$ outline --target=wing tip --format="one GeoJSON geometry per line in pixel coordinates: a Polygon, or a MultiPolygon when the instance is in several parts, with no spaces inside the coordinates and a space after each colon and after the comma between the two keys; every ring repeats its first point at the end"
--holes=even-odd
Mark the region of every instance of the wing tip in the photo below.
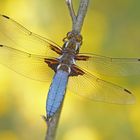
{"type": "Polygon", "coordinates": [[[5,18],[9,19],[11,18],[5,15],[1,15],[5,18]]]}
{"type": "Polygon", "coordinates": [[[124,91],[130,94],[132,94],[132,92],[128,91],[130,90],[124,89],[124,91]]]}
{"type": "Polygon", "coordinates": [[[125,104],[131,105],[136,103],[136,99],[134,95],[132,94],[133,93],[126,89],[123,90],[126,92],[131,96],[128,97],[130,97],[126,103],[125,104]]]}

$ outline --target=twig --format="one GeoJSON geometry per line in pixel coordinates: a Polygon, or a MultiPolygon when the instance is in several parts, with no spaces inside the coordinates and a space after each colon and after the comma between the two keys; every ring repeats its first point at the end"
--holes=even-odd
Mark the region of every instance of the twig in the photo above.
{"type": "Polygon", "coordinates": [[[70,13],[70,15],[72,19],[72,26],[73,24],[72,29],[74,32],[80,33],[81,31],[85,16],[86,15],[89,2],[89,0],[81,0],[80,3],[77,15],[76,16],[73,8],[73,5],[71,0],[66,0],[67,5],[70,13]]]}
{"type": "MultiPolygon", "coordinates": [[[[77,32],[75,33],[80,33],[81,31],[85,16],[86,15],[88,6],[89,0],[81,0],[80,3],[77,15],[76,15],[74,10],[73,7],[72,0],[66,0],[66,3],[68,7],[69,11],[72,21],[72,31],[77,32]]],[[[47,125],[47,129],[46,136],[45,140],[54,140],[55,138],[56,131],[58,124],[62,108],[63,104],[63,102],[59,109],[55,114],[55,115],[50,118],[50,120],[47,120],[46,117],[42,117],[45,119],[47,125]]]]}
{"type": "Polygon", "coordinates": [[[73,26],[76,22],[76,17],[75,12],[73,8],[72,0],[66,0],[67,5],[70,13],[70,17],[71,15],[73,26]]]}
{"type": "Polygon", "coordinates": [[[47,119],[44,115],[43,118],[45,120],[47,127],[46,135],[45,140],[54,140],[56,135],[56,129],[57,129],[60,116],[62,108],[63,102],[62,104],[58,110],[50,120],[47,120],[47,119]]]}

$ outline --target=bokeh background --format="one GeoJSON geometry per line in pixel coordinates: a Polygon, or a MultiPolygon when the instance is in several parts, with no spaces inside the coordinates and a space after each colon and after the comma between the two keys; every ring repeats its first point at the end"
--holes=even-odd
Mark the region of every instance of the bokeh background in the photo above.
{"type": "MultiPolygon", "coordinates": [[[[69,92],[67,92],[56,137],[57,140],[136,140],[140,140],[140,76],[129,76],[131,77],[115,78],[109,77],[105,79],[118,84],[131,90],[136,95],[136,104],[132,105],[118,105],[95,102],[90,101],[75,95],[69,92]]],[[[102,55],[114,57],[140,57],[140,0],[91,0],[83,28],[82,33],[84,41],[81,51],[84,52],[91,52],[102,55]]],[[[44,83],[32,80],[22,76],[1,65],[0,66],[0,140],[39,140],[44,139],[46,128],[45,124],[40,115],[45,115],[45,106],[46,98],[49,86],[50,83],[44,83]]],[[[0,13],[11,17],[32,31],[48,38],[62,45],[62,40],[67,32],[71,30],[71,20],[64,0],[0,0],[0,13]]],[[[77,0],[73,0],[75,9],[77,9],[79,1],[77,0]]]]}

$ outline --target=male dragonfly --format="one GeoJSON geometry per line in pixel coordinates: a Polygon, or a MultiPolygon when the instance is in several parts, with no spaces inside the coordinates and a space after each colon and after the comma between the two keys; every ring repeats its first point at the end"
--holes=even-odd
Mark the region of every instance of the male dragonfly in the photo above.
{"type": "Polygon", "coordinates": [[[97,77],[92,74],[93,72],[104,75],[113,76],[125,76],[131,74],[139,74],[140,70],[140,58],[111,58],[94,54],[86,53],[79,53],[79,50],[82,43],[82,36],[73,32],[73,31],[67,33],[66,37],[63,39],[64,43],[62,47],[50,40],[40,36],[30,31],[9,17],[4,15],[0,15],[0,63],[6,66],[20,74],[35,80],[44,81],[50,81],[53,76],[53,79],[49,91],[46,105],[47,117],[49,118],[54,115],[60,106],[66,91],[66,87],[71,91],[75,93],[96,101],[101,101],[110,103],[123,104],[130,104],[134,103],[135,99],[132,93],[128,90],[122,87],[112,83],[108,82],[97,77]]]}

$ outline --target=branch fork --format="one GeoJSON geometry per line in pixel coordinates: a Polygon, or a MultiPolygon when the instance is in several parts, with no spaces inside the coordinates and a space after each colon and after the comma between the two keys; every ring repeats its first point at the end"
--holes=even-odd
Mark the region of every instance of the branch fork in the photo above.
{"type": "Polygon", "coordinates": [[[72,21],[72,30],[75,32],[80,33],[82,28],[85,16],[86,15],[89,2],[89,0],[81,0],[80,3],[79,8],[77,13],[76,15],[73,7],[73,5],[72,0],[66,0],[66,3],[68,7],[69,11],[72,21]]]}

